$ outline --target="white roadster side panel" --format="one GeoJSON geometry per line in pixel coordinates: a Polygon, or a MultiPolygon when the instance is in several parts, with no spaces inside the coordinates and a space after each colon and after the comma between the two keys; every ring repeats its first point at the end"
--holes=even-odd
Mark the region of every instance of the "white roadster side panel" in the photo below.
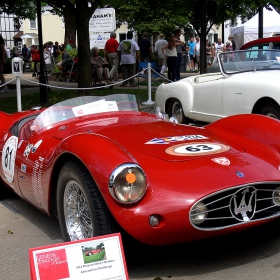
{"type": "MultiPolygon", "coordinates": [[[[225,116],[228,116],[238,114],[251,114],[256,102],[262,98],[266,97],[277,102],[280,105],[280,98],[279,91],[280,93],[279,75],[279,71],[269,71],[267,72],[251,72],[233,75],[225,80],[223,97],[224,109],[225,116]]],[[[266,106],[265,101],[261,106],[266,106]]]]}
{"type": "Polygon", "coordinates": [[[190,118],[196,120],[208,122],[212,122],[224,117],[223,94],[223,88],[224,82],[226,78],[219,74],[210,76],[206,75],[202,75],[194,79],[194,98],[193,107],[190,113],[190,118]]]}
{"type": "Polygon", "coordinates": [[[158,106],[165,112],[168,113],[168,105],[170,100],[172,99],[176,99],[180,101],[183,107],[184,113],[186,117],[188,117],[193,105],[193,86],[192,82],[193,78],[189,77],[181,80],[177,82],[166,84],[161,84],[157,89],[155,97],[155,101],[158,106]]]}

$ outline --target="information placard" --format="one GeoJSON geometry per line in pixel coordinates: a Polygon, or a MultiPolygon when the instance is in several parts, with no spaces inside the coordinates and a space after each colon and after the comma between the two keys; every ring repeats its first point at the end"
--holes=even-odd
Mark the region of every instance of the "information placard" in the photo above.
{"type": "Polygon", "coordinates": [[[84,279],[113,280],[124,280],[129,279],[120,234],[112,234],[99,237],[95,237],[78,241],[68,242],[30,249],[29,252],[31,280],[80,280],[84,279]]]}

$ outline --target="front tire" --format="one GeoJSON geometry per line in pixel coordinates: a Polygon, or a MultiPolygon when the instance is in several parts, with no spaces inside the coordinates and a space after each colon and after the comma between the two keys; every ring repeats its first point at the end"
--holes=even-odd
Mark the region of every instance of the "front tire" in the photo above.
{"type": "Polygon", "coordinates": [[[274,103],[271,102],[267,104],[261,109],[260,114],[263,115],[280,120],[280,109],[279,105],[278,105],[274,103]]]}
{"type": "Polygon", "coordinates": [[[64,240],[67,241],[79,240],[96,236],[108,234],[115,232],[113,225],[113,218],[98,189],[91,175],[83,165],[77,161],[69,161],[64,164],[61,169],[58,180],[57,189],[57,206],[59,223],[64,240]]]}
{"type": "Polygon", "coordinates": [[[168,114],[169,118],[174,117],[177,119],[180,124],[185,124],[187,123],[187,119],[184,114],[182,105],[180,101],[175,99],[169,103],[168,110],[168,114]]]}

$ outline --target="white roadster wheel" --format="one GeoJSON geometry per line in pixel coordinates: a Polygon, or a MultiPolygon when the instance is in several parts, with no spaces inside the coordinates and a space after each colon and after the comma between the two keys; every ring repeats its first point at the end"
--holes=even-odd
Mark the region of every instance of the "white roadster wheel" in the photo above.
{"type": "Polygon", "coordinates": [[[180,101],[176,99],[174,99],[169,103],[168,110],[168,114],[169,118],[174,117],[177,119],[180,124],[185,124],[187,123],[187,119],[184,114],[182,105],[180,101]]]}
{"type": "Polygon", "coordinates": [[[269,103],[261,109],[260,114],[273,118],[278,119],[280,120],[280,109],[278,105],[271,102],[272,103],[269,103]]]}

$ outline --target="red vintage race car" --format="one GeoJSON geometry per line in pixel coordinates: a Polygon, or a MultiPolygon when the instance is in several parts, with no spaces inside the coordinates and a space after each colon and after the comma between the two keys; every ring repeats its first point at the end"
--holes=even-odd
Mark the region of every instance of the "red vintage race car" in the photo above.
{"type": "Polygon", "coordinates": [[[141,242],[154,245],[178,243],[226,234],[252,227],[279,217],[280,213],[280,121],[271,118],[255,115],[238,115],[222,119],[204,127],[195,127],[168,122],[156,115],[138,111],[137,103],[133,95],[118,94],[104,97],[80,97],[61,102],[44,110],[33,110],[12,114],[0,113],[1,123],[0,127],[2,159],[1,178],[4,184],[20,196],[48,215],[58,217],[64,240],[76,240],[116,232],[123,230],[141,242]]]}
{"type": "Polygon", "coordinates": [[[99,249],[95,249],[97,250],[91,250],[86,252],[85,254],[86,256],[90,256],[98,253],[101,253],[101,250],[99,249]]]}

